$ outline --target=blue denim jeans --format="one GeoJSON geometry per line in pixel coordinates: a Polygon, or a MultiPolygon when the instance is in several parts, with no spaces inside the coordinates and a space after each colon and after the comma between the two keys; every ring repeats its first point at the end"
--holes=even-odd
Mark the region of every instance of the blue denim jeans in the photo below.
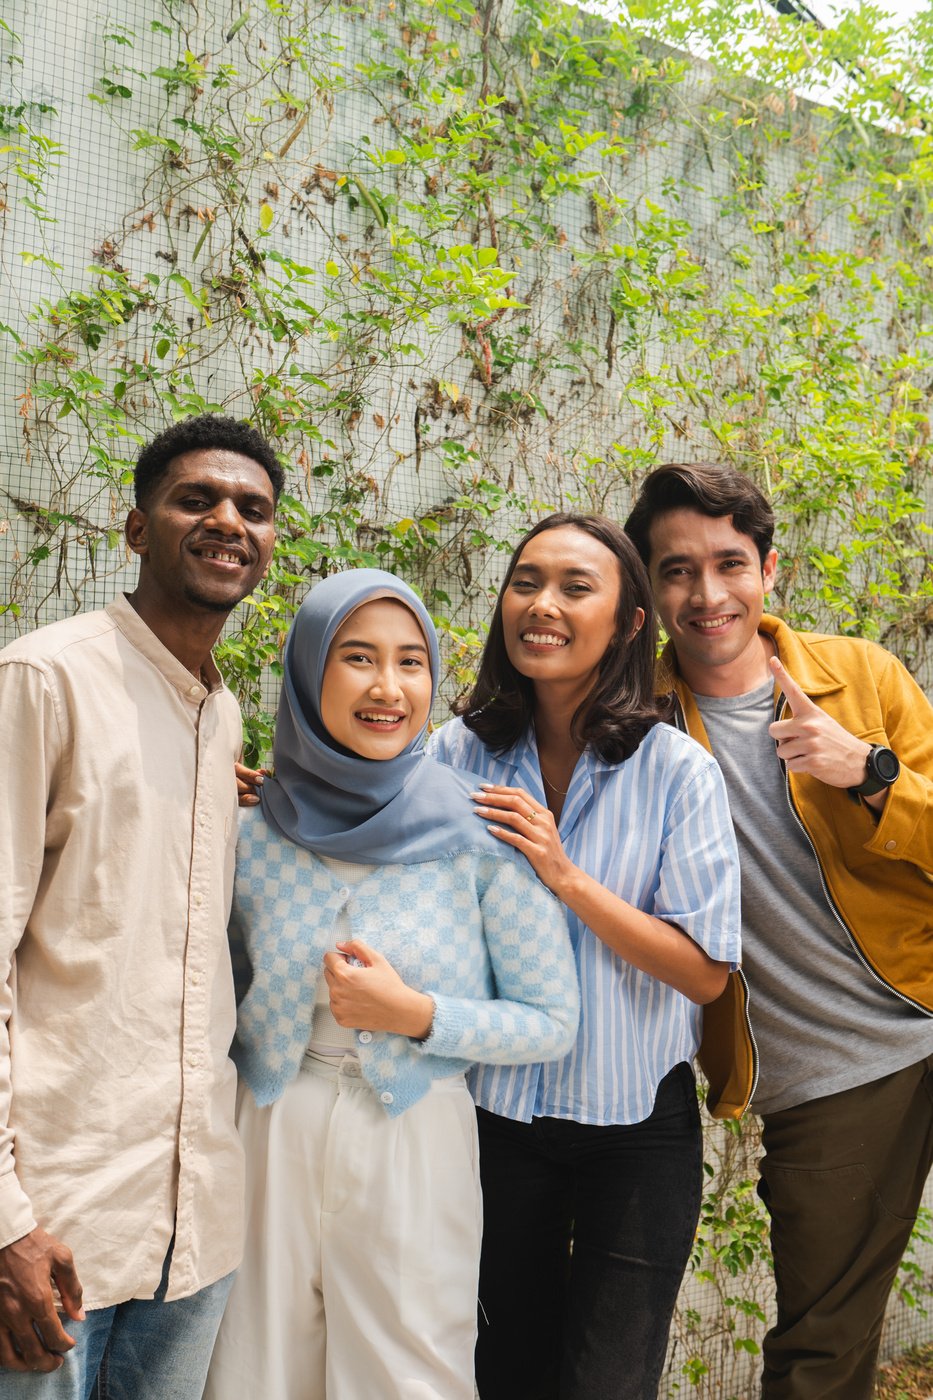
{"type": "Polygon", "coordinates": [[[652,1113],[645,1121],[631,1125],[594,1126],[545,1117],[526,1125],[478,1109],[484,1215],[476,1378],[482,1400],[654,1400],[664,1362],[672,1313],[695,1234],[702,1190],[702,1143],[694,1077],[688,1064],[679,1064],[661,1081],[652,1113]]]}
{"type": "Polygon", "coordinates": [[[77,1340],[58,1371],[42,1375],[0,1371],[0,1397],[4,1400],[200,1400],[214,1343],[234,1275],[230,1275],[188,1297],[165,1302],[171,1254],[170,1247],[159,1288],[153,1299],[131,1300],[108,1308],[89,1310],[85,1322],[64,1321],[65,1330],[77,1340]]]}

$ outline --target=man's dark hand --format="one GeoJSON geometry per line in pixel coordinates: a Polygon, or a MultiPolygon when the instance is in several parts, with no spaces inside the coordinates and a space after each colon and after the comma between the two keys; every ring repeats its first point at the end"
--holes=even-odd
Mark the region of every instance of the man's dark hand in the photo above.
{"type": "Polygon", "coordinates": [[[38,1226],[27,1235],[0,1250],[0,1367],[22,1372],[52,1372],[63,1364],[63,1354],[75,1345],[75,1340],[64,1331],[56,1309],[52,1283],[57,1286],[64,1312],[73,1320],[83,1320],[82,1289],[70,1250],[38,1226]]]}

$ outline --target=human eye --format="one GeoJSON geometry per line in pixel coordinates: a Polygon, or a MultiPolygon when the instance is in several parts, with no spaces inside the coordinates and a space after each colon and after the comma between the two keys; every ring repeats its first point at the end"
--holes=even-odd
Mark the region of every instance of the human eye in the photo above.
{"type": "Polygon", "coordinates": [[[401,666],[411,669],[423,669],[424,663],[421,658],[413,656],[402,659],[401,666]]]}
{"type": "Polygon", "coordinates": [[[566,591],[571,594],[586,594],[592,592],[591,586],[581,581],[576,581],[569,583],[566,587],[566,591]]]}
{"type": "Polygon", "coordinates": [[[534,584],[530,579],[524,578],[513,578],[510,583],[510,590],[522,592],[530,592],[534,588],[534,584]]]}

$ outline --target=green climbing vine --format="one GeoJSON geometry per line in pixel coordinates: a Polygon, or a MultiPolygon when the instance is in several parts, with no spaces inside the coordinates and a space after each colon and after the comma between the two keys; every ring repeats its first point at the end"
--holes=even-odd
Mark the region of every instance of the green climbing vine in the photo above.
{"type": "MultiPolygon", "coordinates": [[[[288,476],[274,569],[222,641],[221,663],[243,702],[249,756],[268,753],[277,662],[293,608],[314,579],[334,569],[381,563],[421,588],[444,634],[448,694],[468,684],[504,551],[535,516],[559,505],[624,514],[639,476],[663,459],[725,457],[756,476],[776,499],[783,563],[774,605],[794,622],[879,637],[921,675],[931,664],[933,589],[929,544],[933,139],[930,112],[933,22],[923,13],[906,28],[866,5],[825,31],[744,0],[636,0],[601,14],[548,0],[387,0],[370,5],[308,0],[136,0],[80,29],[92,78],[59,100],[31,77],[42,64],[30,5],[13,0],[0,24],[0,255],[8,289],[0,305],[4,441],[12,463],[0,509],[4,585],[0,606],[13,630],[76,608],[126,568],[121,528],[137,445],[174,417],[220,410],[249,418],[277,444],[288,476]],[[74,170],[92,188],[103,153],[122,173],[99,210],[91,247],[75,246],[65,175],[74,170]]],[[[756,1348],[762,1322],[758,1274],[767,1269],[765,1222],[751,1186],[749,1130],[710,1137],[711,1181],[696,1251],[696,1272],[716,1304],[679,1318],[677,1385],[705,1392],[710,1372],[756,1348]]],[[[920,1301],[927,1285],[909,1262],[902,1289],[920,1301]]]]}

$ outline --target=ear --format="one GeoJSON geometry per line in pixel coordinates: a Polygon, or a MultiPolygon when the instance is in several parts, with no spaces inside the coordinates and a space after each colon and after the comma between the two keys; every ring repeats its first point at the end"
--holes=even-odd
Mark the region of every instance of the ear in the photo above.
{"type": "Polygon", "coordinates": [[[773,589],[775,582],[777,573],[778,557],[777,550],[773,548],[768,552],[762,567],[762,574],[764,593],[767,594],[773,589]]]}
{"type": "Polygon", "coordinates": [[[641,630],[645,621],[645,611],[640,607],[636,607],[632,626],[626,638],[626,642],[630,643],[641,630]]]}
{"type": "Polygon", "coordinates": [[[125,525],[124,532],[127,544],[132,552],[142,557],[146,556],[148,552],[148,540],[147,536],[148,520],[146,512],[135,506],[128,514],[125,525]]]}

